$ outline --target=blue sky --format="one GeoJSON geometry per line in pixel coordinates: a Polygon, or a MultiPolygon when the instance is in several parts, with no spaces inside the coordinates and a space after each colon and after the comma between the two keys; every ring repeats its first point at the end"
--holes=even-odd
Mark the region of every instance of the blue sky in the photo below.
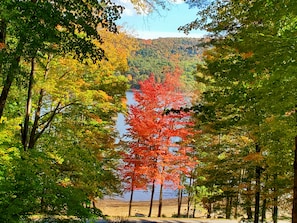
{"type": "Polygon", "coordinates": [[[132,5],[126,0],[120,0],[120,4],[124,5],[125,9],[121,19],[118,23],[119,25],[124,27],[130,34],[139,38],[148,39],[153,39],[161,37],[203,37],[203,31],[193,31],[188,35],[178,31],[178,27],[186,24],[192,21],[196,18],[197,9],[189,9],[188,5],[184,3],[177,4],[173,4],[169,6],[169,10],[160,9],[159,13],[155,12],[151,14],[147,15],[143,14],[137,14],[132,5]]]}

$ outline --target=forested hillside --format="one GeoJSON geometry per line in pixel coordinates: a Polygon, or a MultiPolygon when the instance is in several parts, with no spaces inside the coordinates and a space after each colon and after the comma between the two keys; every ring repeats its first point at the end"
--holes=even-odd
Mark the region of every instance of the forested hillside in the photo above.
{"type": "Polygon", "coordinates": [[[177,65],[183,72],[183,77],[189,84],[193,79],[192,73],[196,70],[198,56],[202,53],[202,49],[198,46],[202,41],[202,39],[194,38],[160,38],[151,40],[137,39],[138,44],[138,48],[132,56],[128,59],[129,67],[128,76],[130,77],[131,83],[132,88],[139,88],[138,81],[146,79],[153,72],[157,79],[163,80],[164,74],[169,71],[173,71],[177,65]]]}

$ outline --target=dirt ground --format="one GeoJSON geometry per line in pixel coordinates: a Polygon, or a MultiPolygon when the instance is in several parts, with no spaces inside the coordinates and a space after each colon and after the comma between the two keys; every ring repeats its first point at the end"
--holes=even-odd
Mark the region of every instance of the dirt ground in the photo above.
{"type": "MultiPolygon", "coordinates": [[[[109,216],[128,217],[129,202],[125,201],[113,199],[105,199],[96,201],[96,207],[102,210],[103,214],[109,216]]],[[[147,216],[149,211],[149,201],[135,201],[132,203],[131,216],[147,216]]],[[[171,217],[177,214],[177,199],[169,199],[163,200],[162,211],[162,217],[171,217]]],[[[152,217],[157,217],[158,211],[158,201],[153,201],[152,217]]],[[[182,203],[181,214],[185,215],[187,211],[187,199],[185,198],[182,203]]],[[[196,216],[203,216],[205,211],[199,208],[196,212],[196,216]]],[[[190,213],[193,211],[191,209],[190,213]]]]}
{"type": "MultiPolygon", "coordinates": [[[[115,199],[109,199],[97,200],[96,207],[100,209],[103,213],[105,215],[115,219],[128,219],[128,213],[129,205],[128,201],[119,200],[115,199]]],[[[230,220],[222,219],[206,219],[206,211],[202,208],[197,207],[195,217],[197,218],[191,220],[184,219],[184,222],[182,219],[178,219],[178,222],[171,219],[173,222],[194,223],[202,222],[205,223],[236,223],[240,221],[237,219],[230,220]]],[[[135,201],[132,203],[131,216],[135,217],[143,217],[143,219],[148,219],[144,217],[148,216],[149,208],[149,201],[135,201]]],[[[177,199],[169,199],[163,200],[162,215],[162,223],[166,218],[170,218],[177,214],[177,199]]],[[[157,219],[158,209],[158,201],[154,201],[153,204],[152,215],[153,219],[157,219]]],[[[181,214],[186,216],[187,208],[187,198],[184,198],[182,203],[181,214]]],[[[279,220],[278,223],[289,223],[291,220],[279,220]]],[[[160,218],[159,220],[155,220],[152,222],[160,222],[160,218]]],[[[194,212],[190,208],[190,213],[194,212]]],[[[166,222],[170,222],[168,219],[166,222]]]]}

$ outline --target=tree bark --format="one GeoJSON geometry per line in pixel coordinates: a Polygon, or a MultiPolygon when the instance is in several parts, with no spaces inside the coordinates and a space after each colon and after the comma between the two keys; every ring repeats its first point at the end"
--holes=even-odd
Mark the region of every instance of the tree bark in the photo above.
{"type": "Polygon", "coordinates": [[[149,212],[148,217],[151,217],[153,202],[154,195],[155,185],[155,181],[153,181],[152,190],[150,202],[149,212]]]}
{"type": "Polygon", "coordinates": [[[272,218],[274,223],[277,223],[278,219],[278,196],[276,195],[273,199],[273,207],[272,218]]]}
{"type": "MultiPolygon", "coordinates": [[[[187,218],[189,218],[190,213],[190,209],[192,197],[192,193],[191,189],[189,190],[188,191],[187,207],[187,218]]],[[[192,188],[193,180],[192,176],[191,178],[190,176],[189,188],[191,188],[192,188]]]]}
{"type": "Polygon", "coordinates": [[[192,218],[195,218],[196,210],[196,204],[194,204],[193,211],[192,218]]]}
{"type": "MultiPolygon", "coordinates": [[[[34,147],[37,140],[37,132],[39,124],[41,113],[42,106],[43,102],[43,98],[45,94],[45,90],[44,89],[40,89],[38,102],[34,117],[34,123],[32,127],[31,133],[30,134],[29,143],[28,147],[29,149],[34,147]]],[[[52,58],[52,56],[49,56],[48,59],[45,69],[44,76],[44,80],[46,80],[49,72],[49,65],[52,58]]]]}
{"type": "Polygon", "coordinates": [[[32,129],[30,135],[28,147],[30,149],[34,147],[37,139],[36,136],[36,132],[38,128],[38,122],[39,124],[41,110],[43,97],[44,93],[44,90],[42,89],[41,88],[39,98],[35,114],[34,123],[32,127],[32,129]]]}
{"type": "Polygon", "coordinates": [[[0,97],[0,120],[3,115],[4,109],[10,88],[12,84],[14,77],[11,76],[13,75],[7,75],[7,77],[4,83],[4,84],[0,97]]]}
{"type": "Polygon", "coordinates": [[[1,19],[0,22],[0,43],[4,45],[1,47],[0,46],[0,50],[5,46],[6,38],[6,21],[3,19],[1,19]]]}
{"type": "Polygon", "coordinates": [[[180,218],[181,216],[181,211],[182,197],[182,191],[180,188],[178,191],[178,206],[177,217],[180,218]]]}
{"type": "MultiPolygon", "coordinates": [[[[248,219],[252,219],[253,218],[253,214],[251,206],[252,200],[251,196],[249,195],[247,195],[246,202],[246,209],[247,217],[248,219]]],[[[249,194],[251,190],[251,185],[250,187],[251,182],[249,182],[249,185],[247,189],[248,194],[249,194]]]]}
{"type": "MultiPolygon", "coordinates": [[[[234,214],[234,218],[237,219],[238,217],[238,210],[240,195],[240,189],[239,186],[237,190],[236,193],[236,199],[234,208],[235,208],[234,214]]],[[[242,169],[240,169],[239,172],[238,185],[239,185],[242,183],[243,173],[244,175],[244,170],[242,169]]]]}
{"type": "Polygon", "coordinates": [[[158,217],[161,217],[162,208],[163,196],[163,182],[160,186],[160,190],[159,201],[158,213],[158,217]]]}
{"type": "Polygon", "coordinates": [[[18,70],[19,63],[20,61],[20,57],[16,57],[12,62],[10,66],[10,68],[4,83],[4,85],[1,92],[0,99],[0,121],[3,115],[5,106],[10,89],[13,82],[15,78],[15,72],[19,71],[18,70]]]}
{"type": "Polygon", "coordinates": [[[267,206],[266,208],[267,204],[267,199],[264,199],[263,201],[261,215],[261,221],[262,223],[266,222],[266,210],[267,206]]]}
{"type": "Polygon", "coordinates": [[[194,200],[193,204],[194,204],[193,210],[193,214],[192,217],[195,218],[196,208],[197,203],[196,200],[197,194],[197,190],[195,190],[195,198],[192,200],[194,200]]]}
{"type": "MultiPolygon", "coordinates": [[[[261,183],[260,179],[261,175],[261,168],[258,163],[256,167],[256,174],[255,172],[256,180],[255,178],[256,182],[255,188],[256,186],[255,199],[255,206],[254,219],[254,223],[259,223],[260,204],[260,193],[261,183]]],[[[256,144],[256,153],[260,153],[260,148],[258,144],[256,144]]]]}
{"type": "Polygon", "coordinates": [[[253,215],[251,206],[250,205],[246,207],[247,217],[248,219],[252,219],[252,217],[253,215]]]}
{"type": "Polygon", "coordinates": [[[133,185],[132,183],[131,196],[130,194],[129,206],[129,210],[128,215],[130,218],[131,214],[132,204],[133,198],[134,188],[133,190],[133,185]]]}
{"type": "Polygon", "coordinates": [[[230,219],[231,217],[232,203],[232,197],[229,195],[227,195],[226,200],[226,208],[225,212],[226,216],[226,219],[230,219]]]}
{"type": "Polygon", "coordinates": [[[27,94],[27,100],[26,107],[25,118],[22,131],[22,142],[25,152],[28,148],[28,144],[29,128],[29,124],[31,112],[32,104],[32,96],[33,86],[35,67],[35,62],[33,57],[31,60],[31,70],[29,78],[29,82],[27,94]]]}
{"type": "Polygon", "coordinates": [[[212,205],[213,205],[211,201],[208,201],[207,210],[207,218],[211,218],[212,209],[212,205]]]}

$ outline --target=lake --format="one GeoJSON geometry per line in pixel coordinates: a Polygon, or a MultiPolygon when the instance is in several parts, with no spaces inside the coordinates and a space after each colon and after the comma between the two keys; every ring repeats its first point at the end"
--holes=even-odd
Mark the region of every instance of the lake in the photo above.
{"type": "MultiPolygon", "coordinates": [[[[128,127],[125,121],[125,117],[123,113],[119,113],[117,118],[116,127],[119,133],[121,139],[127,132],[127,127],[128,127]]],[[[138,190],[134,191],[133,200],[138,201],[146,201],[150,200],[151,192],[152,191],[138,190]]],[[[167,189],[163,189],[163,197],[164,199],[175,198],[177,197],[177,190],[167,189]]],[[[131,90],[126,92],[127,103],[128,107],[130,105],[136,104],[136,102],[134,99],[134,94],[131,90]]],[[[156,187],[155,189],[154,200],[159,199],[159,195],[160,187],[156,187]]],[[[126,200],[130,200],[130,193],[126,193],[121,197],[117,197],[126,200]]]]}

